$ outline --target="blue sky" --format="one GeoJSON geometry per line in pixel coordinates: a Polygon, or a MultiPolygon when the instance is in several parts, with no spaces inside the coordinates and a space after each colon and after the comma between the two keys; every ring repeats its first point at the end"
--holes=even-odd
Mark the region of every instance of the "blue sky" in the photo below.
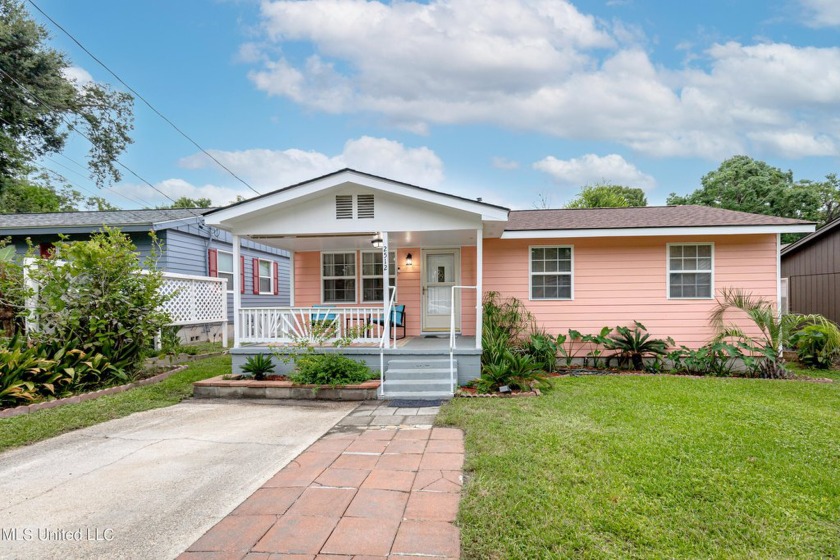
{"type": "MultiPolygon", "coordinates": [[[[574,197],[581,185],[604,181],[645,188],[650,204],[663,204],[669,192],[688,193],[699,186],[701,177],[732,155],[746,154],[794,172],[795,178],[818,180],[840,168],[840,3],[835,0],[708,0],[704,2],[667,2],[650,0],[528,1],[431,0],[426,2],[142,0],[37,0],[38,4],[155,106],[261,193],[347,166],[436,189],[520,208],[531,208],[542,195],[557,207],[574,197]]],[[[134,142],[122,160],[170,196],[210,197],[216,205],[254,194],[211,162],[140,102],[136,103],[134,142]]],[[[52,44],[69,55],[79,79],[115,83],[110,75],[36,12],[52,34],[52,44]]],[[[153,206],[167,201],[129,175],[119,185],[101,194],[122,208],[153,206]]],[[[45,162],[83,189],[96,190],[78,167],[59,156],[45,162]]],[[[86,147],[78,140],[67,154],[80,162],[86,147]]]]}

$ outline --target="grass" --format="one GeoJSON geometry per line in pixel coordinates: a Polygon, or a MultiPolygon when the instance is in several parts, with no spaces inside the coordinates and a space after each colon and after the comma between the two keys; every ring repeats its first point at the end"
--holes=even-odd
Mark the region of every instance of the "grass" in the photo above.
{"type": "Polygon", "coordinates": [[[464,559],[522,558],[839,558],[840,550],[840,372],[799,371],[815,377],[832,377],[835,383],[708,378],[612,376],[557,378],[552,391],[537,399],[457,399],[442,409],[437,423],[461,427],[466,433],[468,479],[459,514],[464,559]]]}
{"type": "Polygon", "coordinates": [[[192,382],[230,372],[230,356],[220,356],[199,360],[191,363],[185,370],[175,374],[160,383],[134,388],[121,393],[106,396],[93,400],[40,411],[30,414],[0,420],[0,451],[40,441],[57,435],[142,411],[169,406],[177,403],[192,394],[192,382]]]}

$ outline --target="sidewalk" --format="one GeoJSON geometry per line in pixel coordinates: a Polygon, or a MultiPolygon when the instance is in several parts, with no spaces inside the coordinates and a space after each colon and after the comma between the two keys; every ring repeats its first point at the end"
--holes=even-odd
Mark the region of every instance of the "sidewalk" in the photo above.
{"type": "Polygon", "coordinates": [[[409,409],[387,407],[386,403],[364,403],[328,433],[280,471],[244,502],[197,541],[179,559],[306,560],[459,558],[459,529],[454,525],[460,497],[464,452],[462,431],[456,429],[431,427],[437,408],[409,409]]]}

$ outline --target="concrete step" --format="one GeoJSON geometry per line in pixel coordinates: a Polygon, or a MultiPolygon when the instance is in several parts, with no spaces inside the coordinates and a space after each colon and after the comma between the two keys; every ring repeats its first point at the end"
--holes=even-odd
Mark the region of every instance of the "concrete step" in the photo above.
{"type": "Polygon", "coordinates": [[[429,400],[449,400],[453,398],[453,394],[449,392],[437,392],[431,391],[417,392],[412,391],[412,392],[384,392],[384,398],[391,399],[429,400]]]}
{"type": "Polygon", "coordinates": [[[388,368],[401,369],[412,369],[416,370],[433,369],[441,369],[445,368],[448,371],[450,363],[448,359],[389,359],[387,363],[388,368]]]}
{"type": "Polygon", "coordinates": [[[426,380],[422,379],[404,380],[388,380],[386,376],[386,380],[383,386],[385,393],[398,392],[408,393],[415,392],[434,392],[439,393],[443,392],[447,393],[451,393],[451,385],[449,380],[426,380]]]}
{"type": "MultiPolygon", "coordinates": [[[[393,380],[427,379],[430,380],[447,380],[451,377],[449,368],[440,368],[418,369],[400,368],[396,369],[390,367],[386,369],[385,375],[386,379],[393,380]]],[[[457,367],[456,374],[457,376],[457,367]]]]}

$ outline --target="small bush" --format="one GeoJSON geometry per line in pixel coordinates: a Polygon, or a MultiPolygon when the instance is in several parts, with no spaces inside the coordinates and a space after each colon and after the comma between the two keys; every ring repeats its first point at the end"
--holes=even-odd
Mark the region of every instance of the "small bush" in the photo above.
{"type": "Polygon", "coordinates": [[[259,354],[254,356],[249,357],[241,368],[243,372],[251,374],[255,380],[264,380],[267,373],[274,373],[275,366],[270,356],[263,354],[259,354]]]}
{"type": "Polygon", "coordinates": [[[673,340],[655,339],[650,337],[645,326],[638,321],[634,321],[634,328],[620,326],[615,328],[616,333],[604,339],[604,348],[617,352],[606,360],[608,366],[611,359],[617,359],[619,367],[624,367],[630,365],[636,370],[645,370],[644,357],[665,356],[670,345],[674,344],[673,340]]]}
{"type": "Polygon", "coordinates": [[[355,361],[338,353],[310,353],[300,356],[296,361],[295,371],[289,376],[294,383],[302,384],[323,385],[336,386],[363,383],[373,377],[372,371],[366,364],[355,361]]]}
{"type": "Polygon", "coordinates": [[[828,369],[837,355],[837,348],[832,342],[833,330],[826,325],[812,324],[804,327],[792,336],[791,343],[796,349],[799,361],[806,366],[819,369],[828,369]]]}
{"type": "Polygon", "coordinates": [[[552,372],[556,369],[558,349],[557,339],[548,333],[540,332],[532,333],[524,345],[523,350],[526,355],[531,356],[537,365],[546,372],[552,372]]]}

